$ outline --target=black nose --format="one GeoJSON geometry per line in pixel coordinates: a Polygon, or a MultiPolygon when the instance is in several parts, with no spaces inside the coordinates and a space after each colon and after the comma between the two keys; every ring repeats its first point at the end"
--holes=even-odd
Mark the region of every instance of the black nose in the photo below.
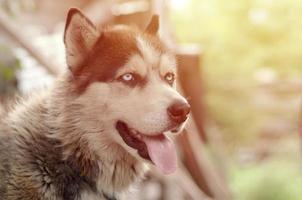
{"type": "Polygon", "coordinates": [[[185,121],[188,117],[188,115],[190,111],[190,105],[187,103],[182,101],[178,101],[169,106],[167,110],[170,117],[173,121],[177,123],[181,123],[185,121]]]}

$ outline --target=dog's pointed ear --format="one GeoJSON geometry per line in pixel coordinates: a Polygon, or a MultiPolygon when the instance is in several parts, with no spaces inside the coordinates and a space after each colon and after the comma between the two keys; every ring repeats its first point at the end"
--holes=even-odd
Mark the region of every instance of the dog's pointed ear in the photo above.
{"type": "Polygon", "coordinates": [[[73,71],[77,67],[82,64],[83,61],[88,52],[93,46],[99,37],[100,33],[89,19],[84,16],[81,11],[76,8],[71,8],[68,12],[66,22],[64,36],[64,42],[66,50],[66,59],[68,67],[73,71]]]}
{"type": "Polygon", "coordinates": [[[157,15],[153,15],[150,22],[149,23],[146,29],[146,33],[147,32],[153,35],[157,34],[157,33],[159,29],[159,16],[157,15]]]}

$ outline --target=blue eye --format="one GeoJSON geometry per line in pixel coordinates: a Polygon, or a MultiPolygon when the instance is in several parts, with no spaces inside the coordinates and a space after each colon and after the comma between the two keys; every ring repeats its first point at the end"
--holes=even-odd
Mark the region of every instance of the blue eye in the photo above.
{"type": "Polygon", "coordinates": [[[134,78],[133,74],[129,73],[127,73],[123,75],[120,77],[124,80],[122,81],[128,82],[133,80],[134,78]]]}
{"type": "Polygon", "coordinates": [[[139,75],[132,73],[126,73],[122,75],[117,79],[121,82],[132,87],[136,86],[137,84],[141,79],[139,75]]]}

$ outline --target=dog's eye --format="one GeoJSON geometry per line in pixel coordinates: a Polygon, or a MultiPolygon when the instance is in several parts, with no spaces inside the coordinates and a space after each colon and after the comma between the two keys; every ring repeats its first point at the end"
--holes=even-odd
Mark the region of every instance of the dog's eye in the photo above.
{"type": "Polygon", "coordinates": [[[121,77],[123,81],[128,82],[133,80],[134,79],[134,75],[130,73],[125,73],[127,74],[122,75],[122,77],[121,77]]]}
{"type": "Polygon", "coordinates": [[[131,86],[135,86],[139,80],[139,76],[133,73],[126,73],[122,75],[117,79],[120,81],[126,84],[131,86]]]}
{"type": "Polygon", "coordinates": [[[170,73],[167,73],[164,77],[164,78],[171,86],[173,84],[175,79],[175,75],[173,73],[169,72],[170,73]]]}

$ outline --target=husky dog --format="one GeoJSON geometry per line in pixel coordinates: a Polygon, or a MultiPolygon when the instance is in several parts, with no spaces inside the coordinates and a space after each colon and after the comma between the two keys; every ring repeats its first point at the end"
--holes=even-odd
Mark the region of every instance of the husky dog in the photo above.
{"type": "Polygon", "coordinates": [[[171,173],[176,169],[177,162],[176,149],[166,133],[174,134],[182,129],[188,117],[190,107],[186,100],[175,89],[176,67],[176,61],[173,55],[162,43],[157,35],[159,25],[157,16],[154,16],[144,32],[126,25],[104,27],[99,31],[77,8],[71,8],[68,14],[65,28],[64,39],[68,69],[58,79],[50,89],[34,95],[20,102],[8,111],[2,115],[0,125],[0,200],[75,200],[121,199],[126,190],[145,173],[147,163],[153,164],[161,171],[166,174],[171,173]]]}

